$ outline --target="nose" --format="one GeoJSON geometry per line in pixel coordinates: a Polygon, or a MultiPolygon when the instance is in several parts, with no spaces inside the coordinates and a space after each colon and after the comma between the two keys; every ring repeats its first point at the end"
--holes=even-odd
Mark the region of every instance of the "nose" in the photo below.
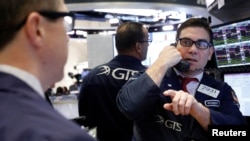
{"type": "Polygon", "coordinates": [[[190,48],[189,46],[189,51],[188,52],[192,54],[196,54],[198,50],[198,49],[195,44],[194,42],[190,48]]]}
{"type": "Polygon", "coordinates": [[[197,44],[193,42],[193,43],[190,48],[198,49],[196,45],[197,44]]]}

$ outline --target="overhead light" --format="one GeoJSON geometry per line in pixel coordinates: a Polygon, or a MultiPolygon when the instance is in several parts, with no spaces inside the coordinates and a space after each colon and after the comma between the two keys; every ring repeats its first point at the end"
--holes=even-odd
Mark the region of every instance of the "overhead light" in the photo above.
{"type": "Polygon", "coordinates": [[[162,26],[162,30],[164,31],[167,31],[174,30],[174,26],[172,25],[164,25],[166,26],[162,26]]]}
{"type": "Polygon", "coordinates": [[[132,15],[148,16],[157,16],[160,12],[161,14],[162,10],[148,9],[94,9],[94,11],[102,12],[111,13],[125,14],[132,15]]]}
{"type": "Polygon", "coordinates": [[[111,14],[107,14],[106,13],[105,18],[110,19],[115,17],[111,14]]]}
{"type": "Polygon", "coordinates": [[[83,35],[81,36],[87,37],[87,34],[89,34],[85,31],[80,30],[76,30],[76,35],[83,35]]]}
{"type": "Polygon", "coordinates": [[[74,35],[75,34],[75,30],[73,30],[66,33],[69,35],[74,35]]]}
{"type": "Polygon", "coordinates": [[[98,33],[100,35],[111,35],[116,33],[116,31],[103,31],[98,33]]]}
{"type": "Polygon", "coordinates": [[[119,23],[119,19],[117,18],[111,18],[110,20],[109,18],[109,23],[112,24],[118,24],[119,23]]]}

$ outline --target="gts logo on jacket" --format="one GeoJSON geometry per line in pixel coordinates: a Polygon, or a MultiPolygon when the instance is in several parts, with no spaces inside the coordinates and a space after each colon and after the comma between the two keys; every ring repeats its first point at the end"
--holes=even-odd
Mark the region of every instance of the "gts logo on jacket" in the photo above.
{"type": "Polygon", "coordinates": [[[155,122],[160,124],[164,124],[165,126],[166,127],[171,129],[177,131],[181,132],[182,130],[181,126],[183,125],[175,121],[171,120],[165,120],[163,116],[159,115],[156,115],[156,117],[155,122]]]}
{"type": "Polygon", "coordinates": [[[113,70],[111,70],[109,66],[101,66],[99,67],[100,73],[96,74],[99,75],[112,75],[113,78],[120,80],[127,80],[133,75],[139,72],[139,71],[129,69],[121,68],[116,68],[113,70]]]}

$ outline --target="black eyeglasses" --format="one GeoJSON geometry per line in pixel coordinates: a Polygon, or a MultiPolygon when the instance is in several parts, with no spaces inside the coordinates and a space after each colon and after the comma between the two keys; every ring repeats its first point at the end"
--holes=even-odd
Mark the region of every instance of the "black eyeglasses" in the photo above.
{"type": "Polygon", "coordinates": [[[212,43],[210,43],[205,40],[200,40],[194,41],[188,38],[180,38],[176,40],[181,42],[180,43],[180,44],[185,47],[191,47],[194,43],[195,45],[198,49],[204,50],[210,47],[211,45],[212,47],[212,43]]]}
{"type": "Polygon", "coordinates": [[[142,40],[137,42],[144,42],[151,43],[153,41],[151,40],[142,40]]]}
{"type": "MultiPolygon", "coordinates": [[[[64,17],[64,26],[67,32],[72,31],[74,29],[75,19],[75,15],[73,13],[69,12],[64,12],[48,11],[38,11],[38,13],[47,18],[53,20],[63,17],[64,17]]],[[[17,25],[15,29],[16,31],[20,29],[26,22],[28,15],[21,23],[17,25]]]]}

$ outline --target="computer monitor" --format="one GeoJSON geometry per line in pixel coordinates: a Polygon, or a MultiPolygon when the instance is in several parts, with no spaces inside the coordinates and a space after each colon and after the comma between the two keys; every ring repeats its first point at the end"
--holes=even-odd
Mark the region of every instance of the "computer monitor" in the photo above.
{"type": "Polygon", "coordinates": [[[250,18],[246,19],[241,20],[228,23],[220,24],[221,25],[212,26],[212,28],[214,35],[214,40],[215,54],[218,68],[229,67],[241,66],[250,65],[250,18]]]}
{"type": "Polygon", "coordinates": [[[226,82],[234,89],[239,101],[240,105],[240,109],[244,116],[250,116],[250,94],[249,90],[250,82],[250,72],[237,72],[233,73],[227,73],[223,74],[224,83],[225,82],[226,82]]]}

